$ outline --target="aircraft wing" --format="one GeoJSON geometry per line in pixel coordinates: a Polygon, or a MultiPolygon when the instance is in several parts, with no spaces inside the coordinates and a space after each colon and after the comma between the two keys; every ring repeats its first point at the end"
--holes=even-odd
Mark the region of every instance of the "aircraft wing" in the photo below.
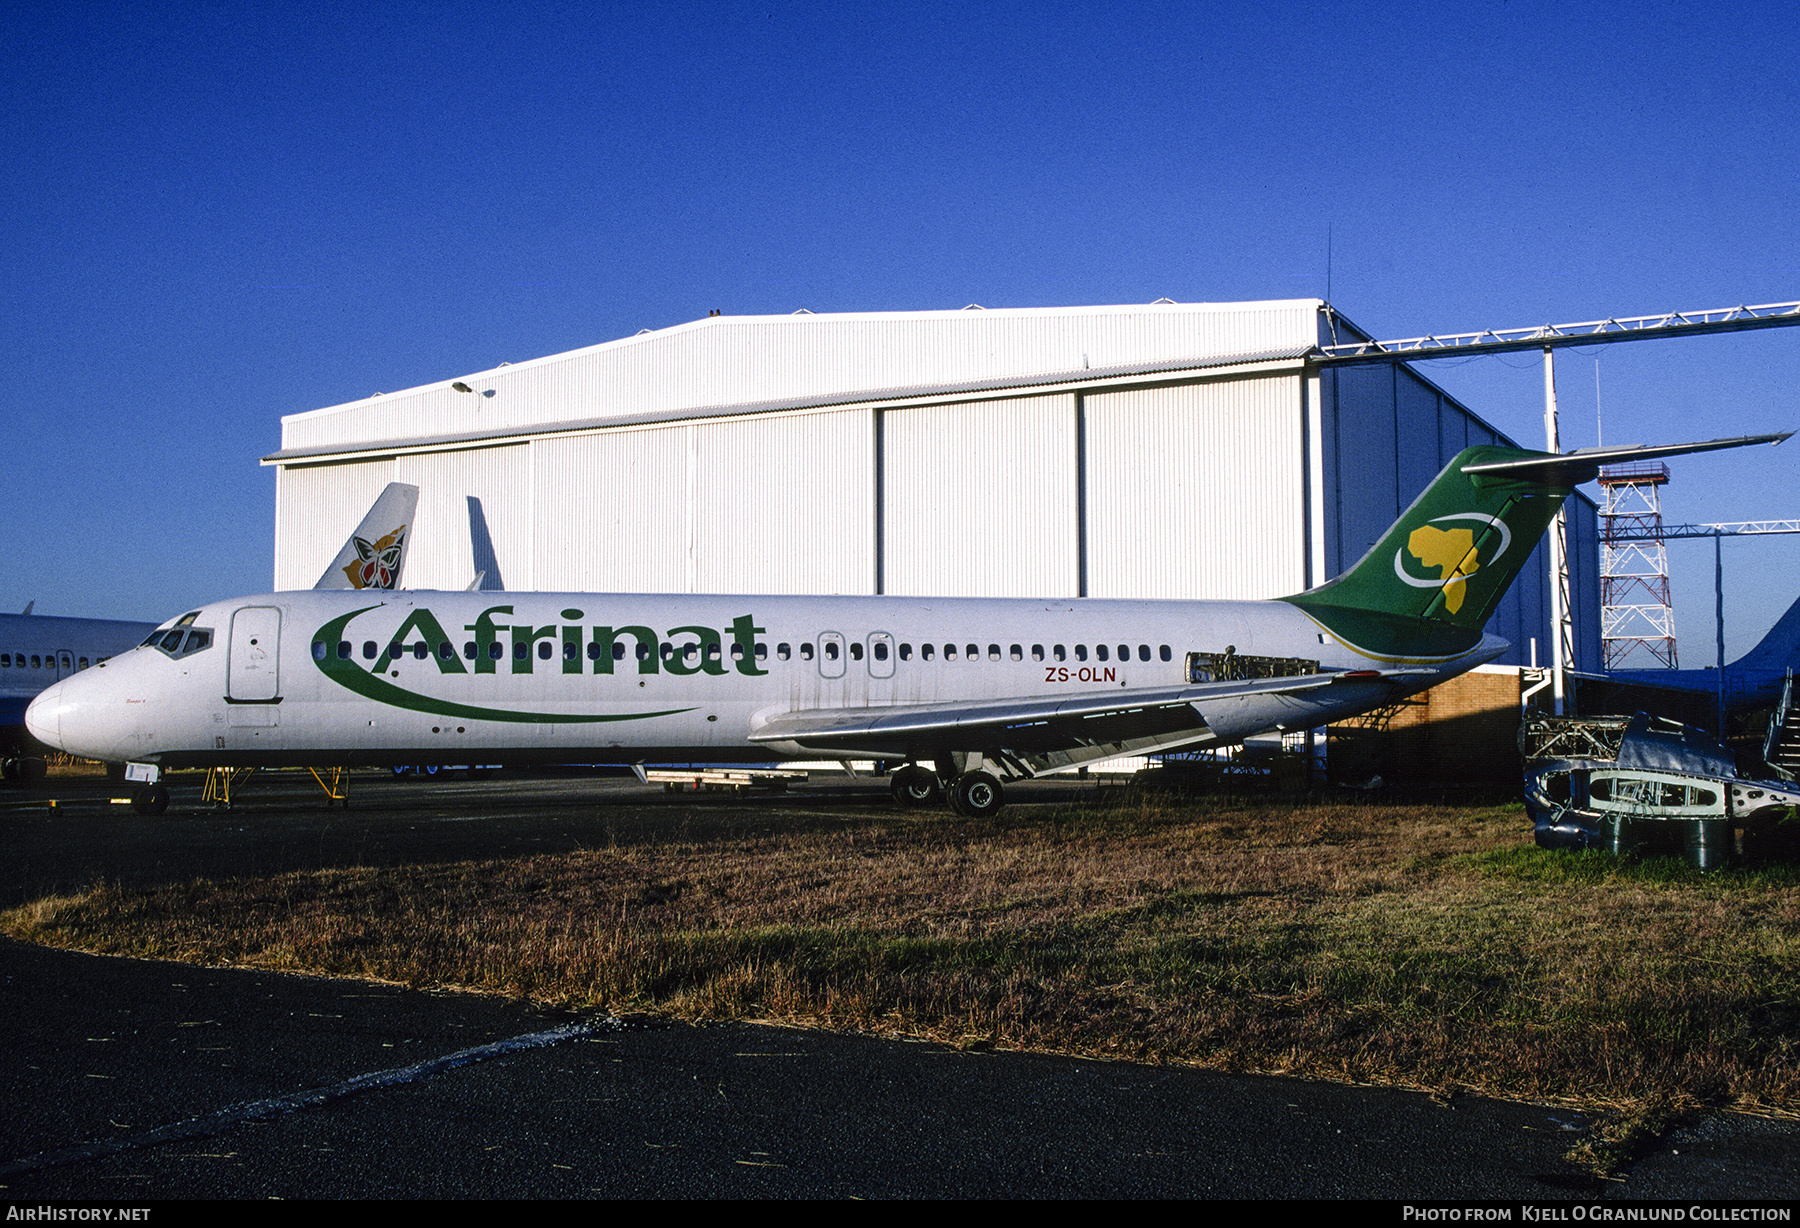
{"type": "Polygon", "coordinates": [[[1149,740],[1188,742],[1205,739],[1209,731],[1197,705],[1235,698],[1309,692],[1351,681],[1404,681],[1422,670],[1371,670],[1209,683],[1145,690],[860,708],[801,710],[774,716],[748,736],[753,743],[789,742],[830,753],[915,754],[925,757],[942,750],[1004,750],[1029,754],[1149,740]]]}

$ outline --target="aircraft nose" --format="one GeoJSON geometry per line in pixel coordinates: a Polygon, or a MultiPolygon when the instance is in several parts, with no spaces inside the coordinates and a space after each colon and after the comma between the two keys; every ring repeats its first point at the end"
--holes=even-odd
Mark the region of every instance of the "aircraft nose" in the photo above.
{"type": "Polygon", "coordinates": [[[61,721],[64,703],[63,693],[65,683],[59,682],[41,692],[28,706],[25,715],[25,724],[31,735],[39,741],[49,746],[61,749],[61,721]]]}
{"type": "Polygon", "coordinates": [[[87,675],[83,674],[60,681],[39,694],[28,707],[25,716],[26,726],[33,736],[47,745],[77,756],[99,759],[113,759],[118,757],[114,743],[117,731],[108,728],[108,722],[100,720],[96,705],[97,697],[87,675]]]}

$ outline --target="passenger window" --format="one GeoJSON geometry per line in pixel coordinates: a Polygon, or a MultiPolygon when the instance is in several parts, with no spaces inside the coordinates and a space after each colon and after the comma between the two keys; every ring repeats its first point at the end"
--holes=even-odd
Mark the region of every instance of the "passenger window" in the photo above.
{"type": "Polygon", "coordinates": [[[1052,649],[1053,657],[1055,661],[1062,661],[1066,660],[1066,653],[1065,646],[1061,644],[1055,644],[1052,649]]]}
{"type": "Polygon", "coordinates": [[[906,661],[911,659],[912,651],[912,647],[909,643],[903,642],[898,646],[899,660],[906,661]]]}
{"type": "Polygon", "coordinates": [[[339,660],[347,660],[351,658],[352,654],[352,646],[350,642],[346,641],[339,641],[336,647],[336,655],[339,660]]]}
{"type": "Polygon", "coordinates": [[[888,659],[889,653],[887,644],[883,642],[877,642],[872,647],[871,651],[875,660],[884,661],[888,659]]]}
{"type": "Polygon", "coordinates": [[[650,659],[651,654],[650,645],[639,641],[636,646],[635,656],[640,661],[646,661],[650,659]]]}
{"type": "Polygon", "coordinates": [[[523,641],[515,641],[513,645],[513,659],[518,661],[528,660],[528,645],[523,641]]]}
{"type": "Polygon", "coordinates": [[[491,660],[500,660],[504,655],[505,650],[503,644],[497,640],[489,643],[488,648],[488,655],[491,660]]]}
{"type": "Polygon", "coordinates": [[[430,647],[426,642],[422,641],[412,646],[412,653],[415,659],[421,661],[426,660],[430,654],[430,647]]]}
{"type": "Polygon", "coordinates": [[[1088,658],[1088,651],[1086,646],[1077,644],[1074,649],[1076,660],[1085,662],[1088,658]]]}
{"type": "Polygon", "coordinates": [[[1171,647],[1165,644],[1160,646],[1160,660],[1164,662],[1170,662],[1172,659],[1171,647]]]}
{"type": "Polygon", "coordinates": [[[1118,646],[1119,658],[1122,662],[1131,660],[1130,646],[1126,644],[1121,644],[1118,646]]]}
{"type": "MultiPolygon", "coordinates": [[[[1021,645],[1017,644],[1011,644],[1009,650],[1009,654],[1012,660],[1016,662],[1023,660],[1023,653],[1021,645]]],[[[1041,657],[1041,649],[1039,654],[1041,657]]]]}
{"type": "Polygon", "coordinates": [[[826,659],[834,661],[838,659],[839,653],[839,646],[834,642],[828,642],[823,646],[826,659]]]}
{"type": "Polygon", "coordinates": [[[768,655],[768,646],[763,643],[756,643],[755,648],[754,655],[757,660],[766,660],[768,655]]]}
{"type": "Polygon", "coordinates": [[[920,652],[922,660],[929,661],[933,659],[934,653],[934,646],[928,642],[920,645],[920,652]]]}
{"type": "Polygon", "coordinates": [[[1096,645],[1095,651],[1097,660],[1106,662],[1109,658],[1109,653],[1108,646],[1104,644],[1096,645]]]}
{"type": "Polygon", "coordinates": [[[11,658],[10,654],[0,653],[0,668],[11,668],[11,658]]]}
{"type": "Polygon", "coordinates": [[[323,641],[314,641],[312,645],[312,654],[315,660],[323,661],[326,657],[328,652],[328,645],[323,641]]]}
{"type": "Polygon", "coordinates": [[[438,655],[441,660],[449,661],[455,659],[456,655],[456,650],[452,643],[446,641],[440,643],[438,647],[438,655]]]}
{"type": "Polygon", "coordinates": [[[783,661],[788,661],[791,657],[791,649],[789,643],[783,642],[777,645],[776,656],[783,661]]]}
{"type": "Polygon", "coordinates": [[[463,647],[463,657],[468,660],[474,660],[477,656],[477,647],[474,641],[466,641],[463,647]]]}
{"type": "Polygon", "coordinates": [[[1043,645],[1035,643],[1032,647],[1032,655],[1034,660],[1040,662],[1045,659],[1045,650],[1043,645]]]}
{"type": "Polygon", "coordinates": [[[965,660],[975,660],[979,659],[979,647],[975,644],[969,644],[965,646],[965,660]]]}
{"type": "Polygon", "coordinates": [[[953,661],[957,659],[957,650],[955,644],[944,644],[944,657],[946,661],[953,661]]]}
{"type": "Polygon", "coordinates": [[[33,654],[31,660],[32,668],[42,668],[40,654],[33,654]]]}
{"type": "Polygon", "coordinates": [[[1147,662],[1151,659],[1151,653],[1149,645],[1141,644],[1138,651],[1140,661],[1147,662]]]}
{"type": "Polygon", "coordinates": [[[806,661],[812,661],[814,658],[814,645],[810,642],[806,642],[801,644],[799,649],[801,658],[806,661]]]}
{"type": "Polygon", "coordinates": [[[365,660],[373,660],[378,654],[378,647],[375,641],[365,641],[362,647],[362,655],[365,660]]]}
{"type": "Polygon", "coordinates": [[[717,643],[707,643],[705,654],[707,660],[712,661],[719,661],[721,657],[720,645],[717,643]]]}
{"type": "MultiPolygon", "coordinates": [[[[562,656],[564,660],[569,661],[578,659],[579,653],[577,645],[572,641],[564,641],[562,656]]],[[[549,647],[546,643],[545,647],[549,647]]]]}
{"type": "MultiPolygon", "coordinates": [[[[744,649],[741,643],[734,641],[729,652],[733,660],[741,661],[744,657],[744,649]]],[[[713,654],[716,658],[716,650],[713,654]]]]}
{"type": "MultiPolygon", "coordinates": [[[[593,661],[598,661],[601,657],[601,645],[596,641],[590,641],[586,646],[586,655],[588,660],[593,661]]],[[[615,643],[614,648],[621,647],[615,643]]]]}
{"type": "Polygon", "coordinates": [[[78,658],[77,666],[78,670],[84,670],[89,667],[89,660],[84,656],[78,658]]]}

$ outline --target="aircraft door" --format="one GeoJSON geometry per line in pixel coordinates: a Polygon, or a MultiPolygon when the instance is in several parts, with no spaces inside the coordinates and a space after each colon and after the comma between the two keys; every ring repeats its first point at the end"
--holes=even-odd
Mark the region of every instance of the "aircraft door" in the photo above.
{"type": "Polygon", "coordinates": [[[818,662],[821,675],[828,678],[843,677],[846,669],[846,657],[844,636],[836,632],[823,632],[818,638],[818,662]]]}
{"type": "Polygon", "coordinates": [[[238,702],[271,702],[279,697],[278,658],[280,611],[272,607],[243,607],[232,616],[227,699],[238,702]]]}
{"type": "Polygon", "coordinates": [[[874,632],[869,635],[867,642],[869,671],[872,677],[883,678],[893,677],[895,667],[894,646],[892,636],[884,632],[874,632]]]}

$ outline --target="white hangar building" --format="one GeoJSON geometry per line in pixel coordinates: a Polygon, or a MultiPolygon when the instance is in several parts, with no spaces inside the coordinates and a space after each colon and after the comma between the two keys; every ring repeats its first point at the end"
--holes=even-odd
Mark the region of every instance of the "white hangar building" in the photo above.
{"type": "MultiPolygon", "coordinates": [[[[282,448],[263,461],[278,468],[275,587],[309,588],[387,481],[421,488],[406,586],[462,590],[484,571],[484,588],[619,592],[824,593],[1061,597],[1266,598],[1310,588],[1352,565],[1461,447],[1511,441],[1403,364],[1317,368],[1305,356],[1320,344],[1362,335],[1315,299],[1238,303],[716,317],[282,419],[282,448]]],[[[1577,667],[1600,664],[1595,505],[1580,497],[1569,502],[1577,667]]],[[[1489,626],[1515,645],[1514,665],[1550,656],[1547,568],[1543,546],[1489,626]]]]}

